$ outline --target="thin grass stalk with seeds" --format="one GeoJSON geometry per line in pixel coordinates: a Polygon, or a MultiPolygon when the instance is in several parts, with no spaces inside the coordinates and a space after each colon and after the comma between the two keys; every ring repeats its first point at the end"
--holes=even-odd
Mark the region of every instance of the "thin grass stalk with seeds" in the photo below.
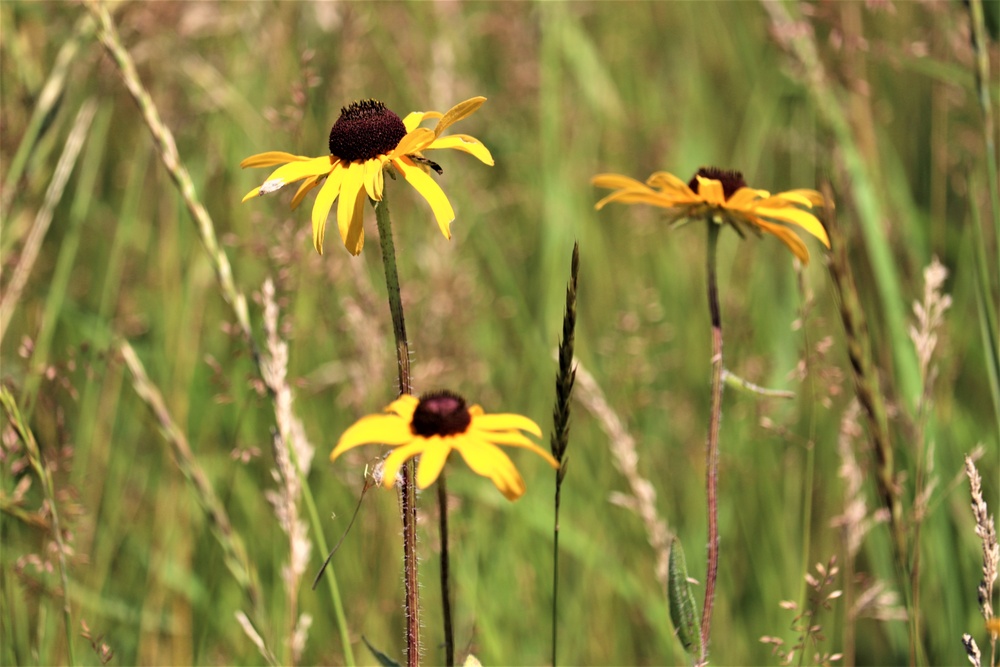
{"type": "Polygon", "coordinates": [[[991,667],[997,665],[997,621],[993,606],[993,590],[1000,566],[1000,545],[997,538],[994,517],[989,514],[987,505],[982,494],[981,477],[971,457],[967,455],[965,459],[965,471],[970,483],[971,505],[976,524],[975,533],[981,539],[983,562],[982,566],[983,578],[976,589],[981,613],[987,623],[987,630],[990,636],[991,654],[990,663],[991,667]]]}
{"type": "MultiPolygon", "coordinates": [[[[418,580],[416,548],[416,534],[417,512],[414,477],[414,463],[411,459],[403,465],[399,492],[403,534],[404,568],[404,601],[406,624],[407,667],[417,667],[420,659],[420,633],[418,580]]],[[[386,193],[384,191],[382,200],[375,203],[375,209],[395,342],[398,371],[399,394],[413,394],[410,370],[410,357],[391,227],[391,222],[386,193]]],[[[442,548],[442,560],[447,559],[447,550],[442,548]]],[[[441,572],[447,572],[448,567],[443,561],[441,572]]],[[[446,578],[441,584],[444,590],[448,588],[446,578]]],[[[449,591],[443,590],[444,597],[448,600],[449,591]]],[[[446,505],[442,510],[443,515],[447,510],[446,505]]],[[[446,636],[452,631],[447,627],[446,636]]]]}
{"type": "Polygon", "coordinates": [[[305,638],[301,630],[304,624],[312,623],[309,614],[298,615],[298,593],[303,575],[308,565],[312,544],[308,536],[308,528],[301,518],[302,480],[307,479],[315,450],[307,438],[302,423],[294,415],[292,408],[293,397],[287,379],[288,345],[279,335],[279,311],[276,301],[273,281],[269,278],[263,284],[261,293],[264,309],[265,353],[262,358],[262,373],[264,381],[275,398],[277,429],[272,439],[276,468],[273,473],[280,488],[264,493],[274,510],[280,526],[289,538],[289,562],[282,569],[282,579],[286,589],[289,619],[287,645],[290,651],[290,664],[298,663],[305,638]]]}
{"type": "Polygon", "coordinates": [[[555,474],[553,544],[553,557],[552,646],[551,665],[557,665],[558,596],[559,552],[559,512],[561,500],[561,486],[566,473],[566,452],[569,443],[570,423],[570,406],[576,374],[573,364],[575,339],[577,290],[579,267],[579,243],[574,243],[571,264],[570,280],[566,290],[566,302],[562,328],[562,336],[558,351],[558,371],[556,379],[556,396],[553,412],[553,429],[550,441],[552,455],[560,464],[555,474]]]}
{"type": "MultiPolygon", "coordinates": [[[[144,121],[151,133],[162,162],[175,184],[191,215],[202,243],[208,253],[223,298],[231,307],[258,374],[263,377],[260,352],[251,329],[246,298],[235,285],[231,265],[225,252],[219,245],[212,219],[198,197],[188,171],[180,159],[172,132],[161,120],[155,104],[139,78],[132,58],[122,43],[106,6],[98,0],[87,0],[87,6],[99,22],[98,36],[114,62],[128,91],[139,108],[144,121]]],[[[345,661],[349,665],[354,665],[354,656],[335,572],[331,572],[327,580],[345,661]]],[[[326,552],[327,546],[313,495],[308,485],[303,483],[302,488],[312,527],[321,551],[326,552]]],[[[274,393],[268,389],[272,402],[277,401],[274,393]]]]}
{"type": "Polygon", "coordinates": [[[9,422],[24,445],[32,468],[41,482],[43,495],[51,513],[50,531],[57,548],[59,568],[62,591],[62,610],[69,665],[76,665],[71,605],[70,600],[68,565],[66,559],[67,547],[63,539],[59,511],[51,472],[42,459],[41,451],[32,431],[27,425],[13,396],[5,386],[0,386],[0,401],[9,422]]]}
{"type": "Polygon", "coordinates": [[[924,293],[922,301],[914,302],[913,311],[917,321],[908,330],[917,353],[922,383],[922,391],[918,403],[915,422],[917,434],[914,440],[919,448],[916,458],[916,473],[914,487],[914,504],[912,510],[912,560],[910,572],[910,583],[913,607],[910,619],[915,634],[921,633],[920,608],[920,584],[921,562],[920,536],[923,520],[927,515],[929,499],[937,483],[937,478],[933,474],[933,443],[926,442],[926,424],[933,399],[933,392],[937,371],[932,362],[937,348],[938,335],[944,321],[944,314],[951,305],[951,297],[940,292],[948,273],[947,269],[935,258],[924,270],[924,293]]]}

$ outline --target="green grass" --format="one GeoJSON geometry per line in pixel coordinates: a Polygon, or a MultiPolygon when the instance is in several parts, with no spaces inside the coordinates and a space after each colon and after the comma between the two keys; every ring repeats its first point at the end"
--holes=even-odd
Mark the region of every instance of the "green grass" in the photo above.
{"type": "MultiPolygon", "coordinates": [[[[440,156],[441,182],[457,213],[451,242],[441,236],[424,202],[400,181],[388,181],[417,390],[450,387],[490,410],[520,412],[550,428],[557,343],[572,245],[581,242],[576,353],[637,442],[640,471],[657,489],[657,511],[684,544],[690,576],[703,581],[705,564],[704,444],[709,412],[710,337],[705,294],[705,233],[697,224],[668,233],[656,208],[614,206],[595,213],[591,176],[608,170],[642,179],[658,169],[686,177],[703,164],[742,169],[751,185],[776,191],[831,182],[885,398],[908,519],[920,453],[933,442],[935,489],[921,532],[921,663],[962,664],[962,632],[990,651],[975,597],[982,564],[962,468],[963,454],[985,445],[979,465],[991,510],[998,508],[998,420],[979,318],[997,298],[997,241],[966,13],[960,3],[896,3],[892,12],[856,3],[809,4],[824,84],[812,85],[794,44],[777,42],[767,6],[751,2],[393,3],[134,3],[119,7],[114,19],[233,265],[235,286],[248,296],[253,333],[262,342],[261,284],[274,278],[288,338],[295,411],[318,452],[308,479],[330,545],[343,531],[362,485],[362,466],[374,448],[329,464],[326,457],[344,428],[395,397],[395,359],[373,213],[366,210],[366,249],[353,259],[330,230],[323,258],[311,250],[310,199],[290,213],[290,192],[238,203],[268,172],[238,169],[241,158],[270,149],[320,156],[341,106],[375,96],[397,112],[440,109],[477,94],[489,100],[457,130],[481,138],[497,160],[492,169],[459,152],[440,156]],[[912,419],[922,385],[907,327],[923,291],[922,270],[936,256],[951,272],[944,289],[954,300],[938,337],[937,376],[922,435],[912,419]],[[975,264],[981,237],[987,266],[975,264]]],[[[0,348],[3,375],[53,471],[57,503],[74,552],[68,559],[75,658],[89,665],[101,661],[79,633],[82,620],[115,651],[114,664],[260,663],[263,659],[233,617],[250,608],[203,510],[117,352],[116,339],[131,343],[232,522],[259,580],[261,634],[282,663],[288,661],[289,610],[281,574],[289,544],[263,494],[272,488],[272,402],[254,389],[257,373],[187,210],[111,60],[74,3],[0,3],[2,266],[5,293],[80,107],[93,99],[94,120],[0,348]],[[52,111],[32,121],[59,50],[82,34],[52,111]],[[242,464],[230,452],[253,448],[261,453],[242,464]]],[[[802,279],[813,300],[802,327],[792,327],[804,303],[790,255],[774,238],[740,240],[728,230],[721,237],[719,263],[726,367],[753,383],[797,392],[787,402],[729,390],[724,395],[720,471],[721,554],[712,643],[712,664],[776,664],[761,635],[796,639],[781,600],[801,600],[805,572],[836,553],[844,573],[847,555],[831,519],[845,511],[836,440],[854,389],[836,298],[818,242],[802,279]]],[[[576,402],[561,511],[560,662],[564,664],[683,664],[688,660],[672,630],[643,523],[608,497],[627,490],[599,421],[576,402]]],[[[514,505],[456,460],[449,467],[456,646],[489,664],[545,664],[550,654],[552,472],[541,460],[516,454],[529,491],[514,505]]],[[[68,662],[59,576],[25,564],[32,553],[55,565],[49,534],[24,518],[43,507],[42,486],[5,435],[1,462],[0,663],[45,664],[68,662]],[[25,477],[34,481],[22,501],[7,502],[25,477]]],[[[403,648],[400,528],[395,494],[373,490],[333,562],[358,662],[374,662],[360,638],[399,659],[403,648]]],[[[328,591],[307,585],[322,559],[315,541],[298,604],[314,618],[301,662],[341,664],[345,657],[328,591]]],[[[902,664],[909,660],[907,623],[860,618],[853,623],[857,664],[902,664]]],[[[419,528],[425,661],[441,661],[436,524],[419,528]]],[[[851,568],[902,593],[885,524],[869,533],[851,568]]],[[[842,651],[850,622],[843,597],[820,616],[829,652],[842,651]]],[[[869,510],[877,508],[873,461],[864,435],[855,445],[869,510]]],[[[434,494],[424,493],[421,509],[435,517],[434,494]]],[[[841,576],[835,587],[861,591],[841,576]]]]}

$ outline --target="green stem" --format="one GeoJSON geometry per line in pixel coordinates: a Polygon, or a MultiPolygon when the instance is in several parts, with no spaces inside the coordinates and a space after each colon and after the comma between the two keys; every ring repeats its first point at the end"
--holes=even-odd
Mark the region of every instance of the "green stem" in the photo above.
{"type": "Polygon", "coordinates": [[[723,361],[722,352],[723,342],[717,280],[717,245],[721,226],[710,219],[708,223],[707,262],[708,297],[711,320],[713,350],[712,359],[711,406],[709,430],[706,449],[706,483],[708,518],[708,551],[705,595],[701,627],[702,650],[699,663],[706,664],[708,658],[712,615],[718,567],[718,501],[717,497],[718,479],[719,439],[723,385],[723,361]]]}
{"type": "MultiPolygon", "coordinates": [[[[407,667],[416,667],[419,663],[420,644],[419,629],[419,608],[416,545],[416,529],[417,512],[413,482],[414,468],[412,460],[403,465],[400,487],[400,502],[403,532],[404,566],[404,588],[406,625],[407,667]]],[[[409,353],[401,297],[389,211],[385,191],[383,191],[383,199],[375,204],[376,216],[397,354],[399,390],[400,394],[412,394],[409,353]]]]}
{"type": "Polygon", "coordinates": [[[450,595],[450,577],[448,523],[447,492],[445,472],[442,470],[437,480],[437,485],[439,508],[441,551],[441,568],[440,577],[442,604],[445,639],[445,663],[447,667],[454,667],[454,636],[450,595]]]}

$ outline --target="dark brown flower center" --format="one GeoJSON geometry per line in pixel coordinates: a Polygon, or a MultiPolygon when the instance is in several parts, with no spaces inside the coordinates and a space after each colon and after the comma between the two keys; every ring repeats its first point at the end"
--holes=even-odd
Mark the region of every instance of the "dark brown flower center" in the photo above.
{"type": "Polygon", "coordinates": [[[466,432],[471,422],[471,416],[466,406],[465,400],[452,392],[442,391],[426,394],[422,396],[414,412],[410,427],[413,434],[421,437],[444,436],[456,435],[466,432]]]}
{"type": "Polygon", "coordinates": [[[726,201],[737,191],[742,187],[746,187],[746,183],[741,172],[733,170],[724,170],[714,167],[701,167],[691,179],[688,184],[691,189],[698,194],[699,191],[698,176],[714,180],[720,181],[722,185],[726,201]]]}
{"type": "Polygon", "coordinates": [[[388,153],[395,148],[406,134],[406,129],[401,119],[381,102],[373,99],[354,102],[341,110],[341,114],[331,129],[329,140],[329,147],[332,155],[350,162],[368,160],[388,153]]]}

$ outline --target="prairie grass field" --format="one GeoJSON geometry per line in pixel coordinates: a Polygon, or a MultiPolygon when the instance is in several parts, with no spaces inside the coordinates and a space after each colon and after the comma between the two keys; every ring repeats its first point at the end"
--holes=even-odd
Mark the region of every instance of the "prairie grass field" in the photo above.
{"type": "MultiPolygon", "coordinates": [[[[596,174],[616,172],[642,181],[659,170],[686,180],[703,166],[740,170],[750,186],[772,192],[818,189],[836,205],[821,210],[833,248],[801,233],[812,261],[802,265],[777,238],[720,231],[718,269],[725,366],[718,476],[719,560],[709,664],[967,665],[964,632],[978,642],[984,665],[998,665],[996,620],[989,626],[977,595],[985,562],[964,461],[972,455],[990,514],[1000,507],[1000,267],[997,156],[1000,56],[997,2],[894,1],[292,2],[8,2],[0,3],[0,371],[4,393],[0,454],[0,659],[3,665],[379,664],[365,642],[405,665],[401,519],[397,492],[371,487],[316,590],[312,579],[349,524],[379,446],[362,447],[328,460],[345,429],[396,400],[400,384],[375,212],[364,203],[365,246],[357,257],[344,250],[332,211],[323,255],[313,250],[311,195],[294,211],[291,188],[240,203],[270,172],[240,168],[241,159],[270,150],[322,157],[342,106],[374,97],[398,113],[447,109],[477,95],[488,100],[450,132],[474,135],[493,153],[494,167],[459,151],[435,151],[436,179],[455,209],[450,241],[442,235],[427,203],[402,177],[386,178],[416,392],[452,389],[491,413],[522,414],[540,424],[547,452],[572,246],[580,244],[575,341],[577,372],[559,515],[558,664],[657,665],[696,663],[674,633],[663,570],[671,537],[682,543],[700,617],[707,574],[706,458],[713,346],[708,304],[705,223],[671,227],[657,206],[595,203],[609,193],[590,184],[596,174]],[[143,108],[130,95],[117,43],[149,98],[143,108]],[[291,465],[281,447],[290,431],[298,437],[291,465]]],[[[454,454],[446,466],[455,655],[490,665],[552,665],[554,472],[538,455],[508,448],[528,490],[512,503],[454,454]]],[[[422,663],[444,664],[437,488],[417,494],[422,663]]]]}

